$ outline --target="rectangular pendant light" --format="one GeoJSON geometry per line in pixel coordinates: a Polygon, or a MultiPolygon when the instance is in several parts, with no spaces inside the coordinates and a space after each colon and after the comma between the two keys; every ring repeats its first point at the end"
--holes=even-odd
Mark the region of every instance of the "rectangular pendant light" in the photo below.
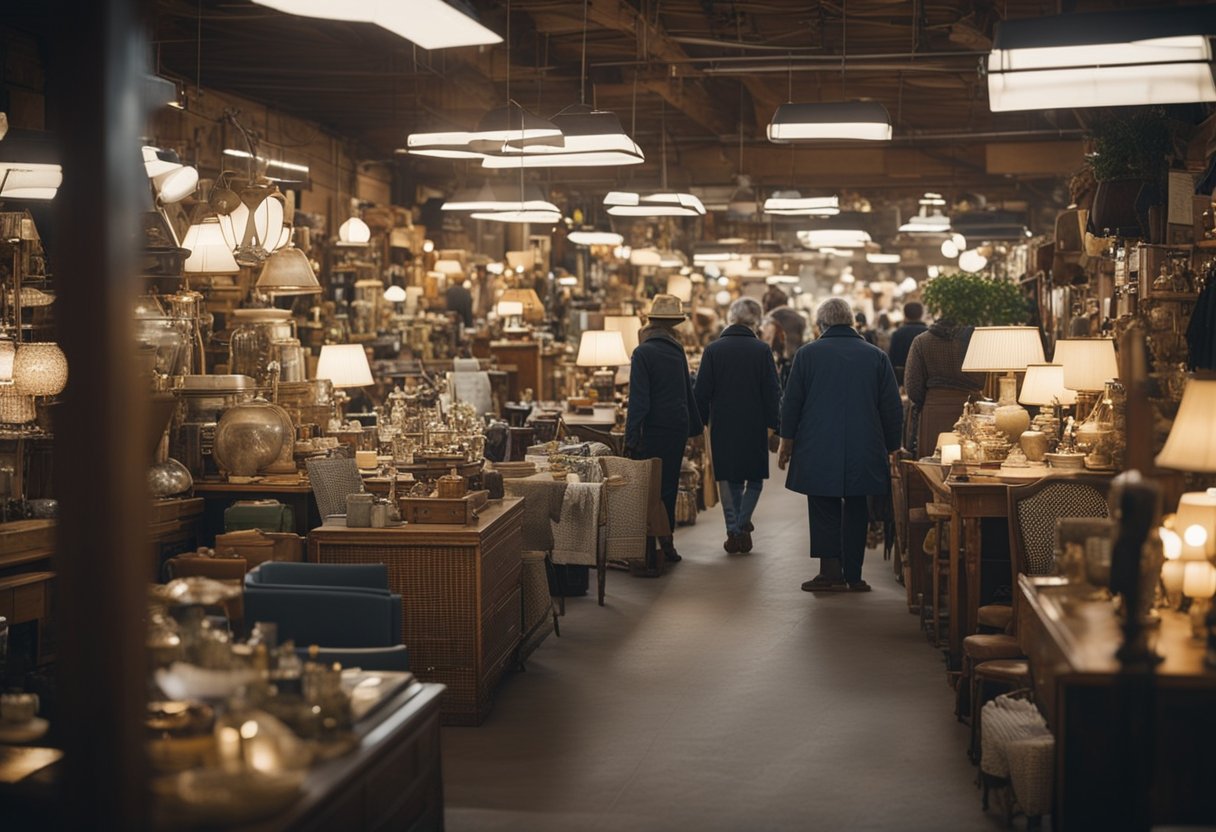
{"type": "Polygon", "coordinates": [[[686,193],[666,193],[640,194],[633,192],[612,191],[605,196],[604,203],[610,215],[619,216],[647,217],[664,216],[704,216],[706,212],[704,205],[696,196],[686,193]]]}
{"type": "Polygon", "coordinates": [[[813,249],[836,248],[845,249],[860,248],[872,241],[869,233],[860,229],[826,228],[801,231],[797,231],[797,238],[804,247],[813,249]]]}
{"type": "Polygon", "coordinates": [[[873,101],[850,101],[818,103],[785,103],[778,107],[767,129],[768,140],[775,143],[823,140],[858,140],[881,141],[893,138],[889,113],[881,103],[873,101]]]}
{"type": "Polygon", "coordinates": [[[838,196],[820,197],[804,197],[797,191],[777,191],[765,200],[763,207],[764,213],[779,216],[832,216],[839,213],[839,200],[838,196]]]}
{"type": "Polygon", "coordinates": [[[586,105],[577,104],[567,107],[553,117],[552,122],[561,132],[565,142],[561,145],[533,143],[525,144],[509,138],[498,153],[487,154],[482,164],[484,168],[543,167],[585,167],[641,164],[646,158],[635,142],[625,134],[616,115],[607,111],[595,110],[586,105]]]}
{"type": "Polygon", "coordinates": [[[428,50],[501,43],[501,37],[478,22],[472,8],[461,0],[253,0],[259,4],[288,14],[325,19],[376,24],[428,50]]]}
{"type": "Polygon", "coordinates": [[[1216,36],[1216,7],[1207,5],[1114,12],[1083,13],[998,22],[987,67],[990,109],[997,112],[1054,108],[1123,106],[1216,101],[1211,37],[1216,36]]]}

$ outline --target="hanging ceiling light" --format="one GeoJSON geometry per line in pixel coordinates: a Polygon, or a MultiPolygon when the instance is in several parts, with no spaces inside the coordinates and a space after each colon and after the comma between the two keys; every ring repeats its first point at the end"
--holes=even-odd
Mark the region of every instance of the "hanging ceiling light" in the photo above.
{"type": "Polygon", "coordinates": [[[838,196],[818,197],[803,197],[798,190],[782,190],[775,192],[765,200],[763,209],[766,214],[781,216],[832,216],[840,213],[838,196]]]}
{"type": "Polygon", "coordinates": [[[881,103],[872,101],[847,101],[849,102],[786,103],[779,106],[773,116],[767,131],[768,139],[775,143],[822,140],[891,140],[892,128],[889,113],[881,103]]]}
{"type": "Polygon", "coordinates": [[[897,253],[869,252],[866,255],[867,262],[871,264],[881,265],[886,264],[897,264],[901,262],[901,255],[897,253]]]}
{"type": "Polygon", "coordinates": [[[919,234],[948,232],[951,226],[950,219],[942,213],[942,208],[946,203],[945,199],[938,193],[926,193],[919,201],[918,213],[898,228],[900,232],[919,234]]]}
{"type": "Polygon", "coordinates": [[[623,236],[618,232],[592,230],[579,230],[571,232],[567,235],[567,239],[575,245],[588,246],[600,245],[611,246],[619,246],[623,241],[623,236]]]}
{"type": "Polygon", "coordinates": [[[524,149],[544,146],[560,149],[566,144],[562,131],[555,123],[529,112],[516,102],[512,101],[505,106],[490,110],[482,118],[474,131],[447,131],[410,134],[407,138],[406,152],[413,155],[458,159],[488,159],[490,154],[502,154],[508,152],[508,141],[514,162],[500,167],[520,167],[519,153],[524,149]]]}
{"type": "Polygon", "coordinates": [[[411,0],[407,3],[393,0],[254,0],[258,4],[293,15],[343,21],[373,23],[428,50],[501,43],[503,38],[479,23],[471,5],[461,0],[411,0]]]}
{"type": "Polygon", "coordinates": [[[286,245],[290,238],[290,228],[286,221],[285,197],[275,188],[254,185],[245,189],[240,193],[241,203],[230,212],[219,214],[218,220],[225,240],[233,251],[236,261],[242,265],[258,266],[273,252],[286,245]]]}
{"type": "Polygon", "coordinates": [[[198,182],[198,172],[196,168],[182,164],[176,152],[150,146],[143,146],[142,154],[146,172],[154,187],[159,201],[164,204],[174,204],[194,193],[198,182]]]}
{"type": "Polygon", "coordinates": [[[597,110],[584,104],[573,104],[553,116],[552,122],[559,130],[563,138],[563,144],[539,143],[522,143],[514,137],[508,138],[498,151],[485,155],[482,164],[484,168],[545,167],[582,167],[631,165],[643,163],[646,159],[639,146],[624,132],[616,115],[608,111],[597,110]]]}
{"type": "Polygon", "coordinates": [[[546,199],[538,185],[521,183],[517,185],[501,184],[494,188],[487,184],[475,192],[470,189],[458,191],[453,200],[445,203],[440,210],[471,212],[472,218],[492,221],[522,223],[528,222],[541,223],[556,223],[562,218],[558,207],[546,199]]]}
{"type": "Polygon", "coordinates": [[[31,131],[13,129],[7,131],[0,141],[0,198],[39,200],[50,200],[55,196],[63,178],[62,169],[56,160],[54,147],[45,134],[31,131]]]}
{"type": "Polygon", "coordinates": [[[54,342],[25,342],[18,345],[15,353],[13,369],[14,391],[20,395],[41,396],[56,396],[65,389],[68,378],[68,366],[66,357],[60,347],[54,342]]]}
{"type": "Polygon", "coordinates": [[[1216,6],[1204,5],[1173,8],[1148,8],[1130,11],[1072,14],[998,22],[987,64],[990,109],[994,111],[1037,110],[1047,106],[1061,109],[1216,101],[1216,84],[1212,70],[1213,54],[1211,38],[1216,36],[1216,6]]]}
{"type": "Polygon", "coordinates": [[[652,217],[663,216],[704,216],[706,212],[705,207],[696,196],[686,193],[661,193],[643,194],[621,191],[611,191],[606,195],[603,203],[608,209],[608,213],[615,216],[652,217]]]}
{"type": "Polygon", "coordinates": [[[286,247],[279,249],[268,257],[255,284],[257,289],[271,295],[303,295],[320,293],[322,289],[310,262],[306,254],[290,243],[286,247]]]}
{"type": "Polygon", "coordinates": [[[370,243],[371,233],[370,228],[361,218],[352,216],[340,225],[338,232],[338,245],[342,246],[359,247],[366,246],[370,243]]]}
{"type": "Polygon", "coordinates": [[[869,233],[860,229],[836,228],[824,228],[822,229],[803,230],[797,232],[797,238],[804,247],[814,249],[835,248],[844,249],[861,248],[871,241],[869,233]]]}

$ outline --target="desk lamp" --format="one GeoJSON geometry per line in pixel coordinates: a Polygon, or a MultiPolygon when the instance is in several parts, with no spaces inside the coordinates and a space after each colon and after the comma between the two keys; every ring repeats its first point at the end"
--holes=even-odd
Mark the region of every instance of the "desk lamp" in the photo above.
{"type": "Polygon", "coordinates": [[[366,353],[362,345],[355,344],[322,345],[315,376],[319,379],[329,379],[335,389],[335,407],[337,420],[342,421],[344,405],[348,398],[343,388],[371,386],[374,382],[366,353]]]}
{"type": "Polygon", "coordinates": [[[1064,386],[1077,392],[1077,407],[1075,417],[1078,422],[1083,422],[1098,403],[1107,381],[1120,376],[1113,339],[1096,338],[1092,339],[1061,339],[1056,342],[1053,363],[1064,366],[1064,386]]]}
{"type": "MultiPolygon", "coordinates": [[[[1159,467],[1211,475],[1216,473],[1216,422],[1212,415],[1216,410],[1216,376],[1193,376],[1188,381],[1174,422],[1162,451],[1155,458],[1159,467]]],[[[1210,488],[1205,491],[1183,493],[1175,517],[1175,531],[1183,539],[1181,558],[1185,563],[1182,589],[1184,594],[1209,607],[1212,593],[1205,591],[1213,578],[1210,561],[1216,557],[1216,489],[1210,488]]],[[[1209,608],[1204,626],[1207,634],[1207,665],[1216,668],[1216,616],[1209,608]]]]}
{"type": "Polygon", "coordinates": [[[596,391],[600,402],[611,403],[614,397],[615,377],[615,368],[629,363],[631,359],[627,356],[622,333],[618,331],[597,330],[582,332],[576,363],[579,367],[599,367],[592,376],[591,388],[596,391]]]}
{"type": "Polygon", "coordinates": [[[999,379],[1000,391],[995,414],[995,426],[1005,434],[1011,443],[1017,443],[1021,434],[1030,427],[1029,412],[1017,402],[1017,372],[1025,371],[1028,365],[1045,362],[1039,331],[1036,327],[1012,326],[976,327],[973,333],[961,369],[965,372],[993,372],[1004,373],[999,379]]]}
{"type": "MultiPolygon", "coordinates": [[[[1040,413],[1032,422],[1032,426],[1047,435],[1054,445],[1060,441],[1063,424],[1063,409],[1076,403],[1076,392],[1064,386],[1064,372],[1061,364],[1035,363],[1027,366],[1022,388],[1018,401],[1022,404],[1041,407],[1040,413]]],[[[1030,459],[1031,455],[1024,445],[1023,450],[1030,459]]]]}

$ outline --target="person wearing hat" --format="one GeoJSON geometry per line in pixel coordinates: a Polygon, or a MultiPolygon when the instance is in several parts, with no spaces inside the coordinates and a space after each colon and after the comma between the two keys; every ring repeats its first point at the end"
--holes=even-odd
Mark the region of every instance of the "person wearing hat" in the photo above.
{"type": "MultiPolygon", "coordinates": [[[[652,301],[646,326],[639,331],[639,345],[634,350],[631,361],[629,400],[625,432],[626,455],[635,459],[659,458],[662,464],[661,497],[671,528],[675,529],[675,509],[682,461],[687,438],[701,434],[703,427],[696,404],[684,347],[672,329],[686,319],[678,297],[668,294],[657,294],[652,301]]],[[[657,541],[668,563],[680,560],[670,536],[657,541]]]]}

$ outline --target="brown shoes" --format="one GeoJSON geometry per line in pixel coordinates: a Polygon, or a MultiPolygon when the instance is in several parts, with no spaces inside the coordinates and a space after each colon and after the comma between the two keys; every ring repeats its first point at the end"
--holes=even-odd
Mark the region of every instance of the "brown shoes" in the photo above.
{"type": "Polygon", "coordinates": [[[735,554],[740,551],[739,538],[734,532],[728,532],[727,537],[723,544],[723,549],[729,554],[735,554]]]}

